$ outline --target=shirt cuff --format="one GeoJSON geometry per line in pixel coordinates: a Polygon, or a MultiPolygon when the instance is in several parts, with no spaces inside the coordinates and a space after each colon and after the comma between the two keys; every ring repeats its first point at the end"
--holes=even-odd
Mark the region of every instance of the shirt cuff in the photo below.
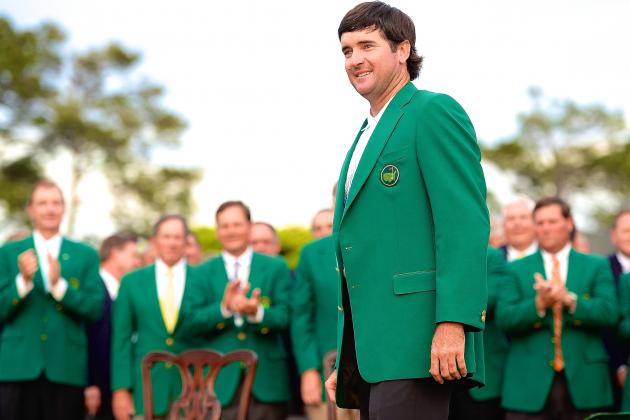
{"type": "Polygon", "coordinates": [[[578,302],[578,298],[576,294],[572,292],[569,292],[569,294],[573,302],[568,312],[572,315],[575,313],[577,306],[578,302]]]}
{"type": "Polygon", "coordinates": [[[544,310],[536,310],[537,316],[540,318],[544,318],[546,314],[546,309],[544,310]]]}
{"type": "Polygon", "coordinates": [[[248,316],[247,319],[250,324],[260,324],[262,321],[264,317],[264,308],[261,303],[260,305],[259,303],[256,314],[253,316],[248,316]]]}
{"type": "Polygon", "coordinates": [[[16,287],[19,298],[23,298],[30,293],[34,286],[33,282],[31,281],[27,284],[22,275],[23,274],[18,274],[16,277],[16,287]]]}
{"type": "Polygon", "coordinates": [[[67,281],[63,278],[59,278],[57,282],[54,287],[52,287],[50,292],[54,299],[58,301],[61,301],[64,297],[66,293],[68,286],[68,285],[67,281]]]}
{"type": "Polygon", "coordinates": [[[220,306],[220,312],[224,319],[227,319],[233,316],[233,312],[229,310],[225,307],[223,303],[221,303],[220,306]]]}

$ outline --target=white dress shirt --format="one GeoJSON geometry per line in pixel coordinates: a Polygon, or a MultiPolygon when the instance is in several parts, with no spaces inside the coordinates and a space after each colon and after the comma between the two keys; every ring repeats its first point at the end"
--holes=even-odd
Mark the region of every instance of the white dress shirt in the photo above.
{"type": "Polygon", "coordinates": [[[374,118],[368,111],[367,124],[363,129],[359,139],[356,145],[349,165],[345,183],[345,199],[347,199],[354,176],[366,147],[380,119],[394,97],[392,97],[379,112],[374,118]]]}
{"type": "Polygon", "coordinates": [[[510,262],[520,259],[533,254],[538,250],[538,244],[535,240],[531,245],[524,250],[520,251],[513,247],[508,245],[507,248],[507,261],[510,262]]]}
{"type": "MultiPolygon", "coordinates": [[[[181,258],[176,264],[171,267],[173,276],[175,300],[178,311],[180,307],[184,292],[186,279],[186,262],[185,258],[181,258]]],[[[158,258],[155,263],[156,277],[156,283],[158,295],[158,300],[162,300],[167,292],[167,276],[168,267],[162,260],[158,258]]]]}
{"type": "MultiPolygon", "coordinates": [[[[253,253],[253,249],[249,246],[244,253],[238,257],[231,254],[226,251],[221,252],[229,282],[230,281],[237,281],[240,283],[240,287],[243,288],[249,284],[249,278],[253,253]],[[238,272],[237,278],[235,278],[235,273],[238,272]],[[238,262],[238,270],[235,267],[238,262]]],[[[239,314],[235,314],[221,305],[221,312],[225,319],[234,316],[235,326],[242,326],[242,319],[239,314]]],[[[262,322],[264,315],[264,307],[260,303],[257,312],[254,316],[248,316],[247,319],[249,323],[258,323],[262,322]]]]}
{"type": "Polygon", "coordinates": [[[116,299],[120,284],[118,279],[117,279],[110,273],[104,268],[100,268],[99,273],[105,285],[107,291],[112,301],[116,299]]]}
{"type": "Polygon", "coordinates": [[[623,274],[630,272],[630,257],[627,256],[620,252],[616,253],[617,258],[620,263],[622,270],[623,274]]]}
{"type": "MultiPolygon", "coordinates": [[[[34,246],[38,261],[38,265],[45,291],[50,293],[56,301],[61,301],[65,295],[68,286],[67,282],[64,278],[60,277],[54,288],[51,288],[49,283],[48,274],[50,269],[50,265],[48,261],[48,254],[54,259],[58,261],[62,241],[62,237],[59,233],[46,240],[40,232],[34,230],[33,235],[34,246]]],[[[18,295],[22,298],[26,296],[32,290],[34,286],[32,281],[27,284],[20,272],[16,277],[16,284],[18,295]]]]}

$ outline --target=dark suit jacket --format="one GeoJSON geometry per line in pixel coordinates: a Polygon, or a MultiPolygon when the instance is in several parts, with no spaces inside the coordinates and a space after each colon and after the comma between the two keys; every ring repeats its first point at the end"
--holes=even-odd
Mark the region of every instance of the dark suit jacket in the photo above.
{"type": "MultiPolygon", "coordinates": [[[[615,328],[611,328],[603,330],[602,336],[606,350],[609,355],[609,365],[613,373],[622,365],[626,364],[630,350],[629,345],[618,338],[615,328]]],[[[618,299],[620,290],[619,283],[619,279],[622,273],[622,268],[620,263],[617,258],[615,253],[608,255],[608,257],[614,280],[616,294],[618,299]]]]}
{"type": "Polygon", "coordinates": [[[99,386],[101,393],[101,404],[100,415],[112,417],[111,402],[111,335],[112,331],[111,324],[111,314],[112,300],[106,290],[103,309],[103,317],[98,321],[87,325],[88,345],[88,386],[99,386]]]}

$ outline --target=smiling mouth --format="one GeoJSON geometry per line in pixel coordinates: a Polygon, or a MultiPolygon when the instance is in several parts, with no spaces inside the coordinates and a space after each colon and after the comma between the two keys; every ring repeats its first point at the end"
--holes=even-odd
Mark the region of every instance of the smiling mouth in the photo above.
{"type": "Polygon", "coordinates": [[[358,78],[364,78],[371,74],[371,72],[369,71],[367,72],[360,73],[355,76],[358,78]]]}

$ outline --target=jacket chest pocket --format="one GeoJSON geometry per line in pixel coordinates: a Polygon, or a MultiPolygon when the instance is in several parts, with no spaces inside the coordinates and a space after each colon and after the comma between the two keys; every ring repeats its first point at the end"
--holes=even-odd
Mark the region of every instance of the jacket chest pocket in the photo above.
{"type": "Polygon", "coordinates": [[[409,147],[403,147],[403,148],[386,152],[380,156],[374,169],[374,173],[377,178],[377,182],[383,187],[387,189],[394,189],[400,184],[401,178],[407,175],[407,166],[411,160],[409,155],[411,151],[409,147]]]}

